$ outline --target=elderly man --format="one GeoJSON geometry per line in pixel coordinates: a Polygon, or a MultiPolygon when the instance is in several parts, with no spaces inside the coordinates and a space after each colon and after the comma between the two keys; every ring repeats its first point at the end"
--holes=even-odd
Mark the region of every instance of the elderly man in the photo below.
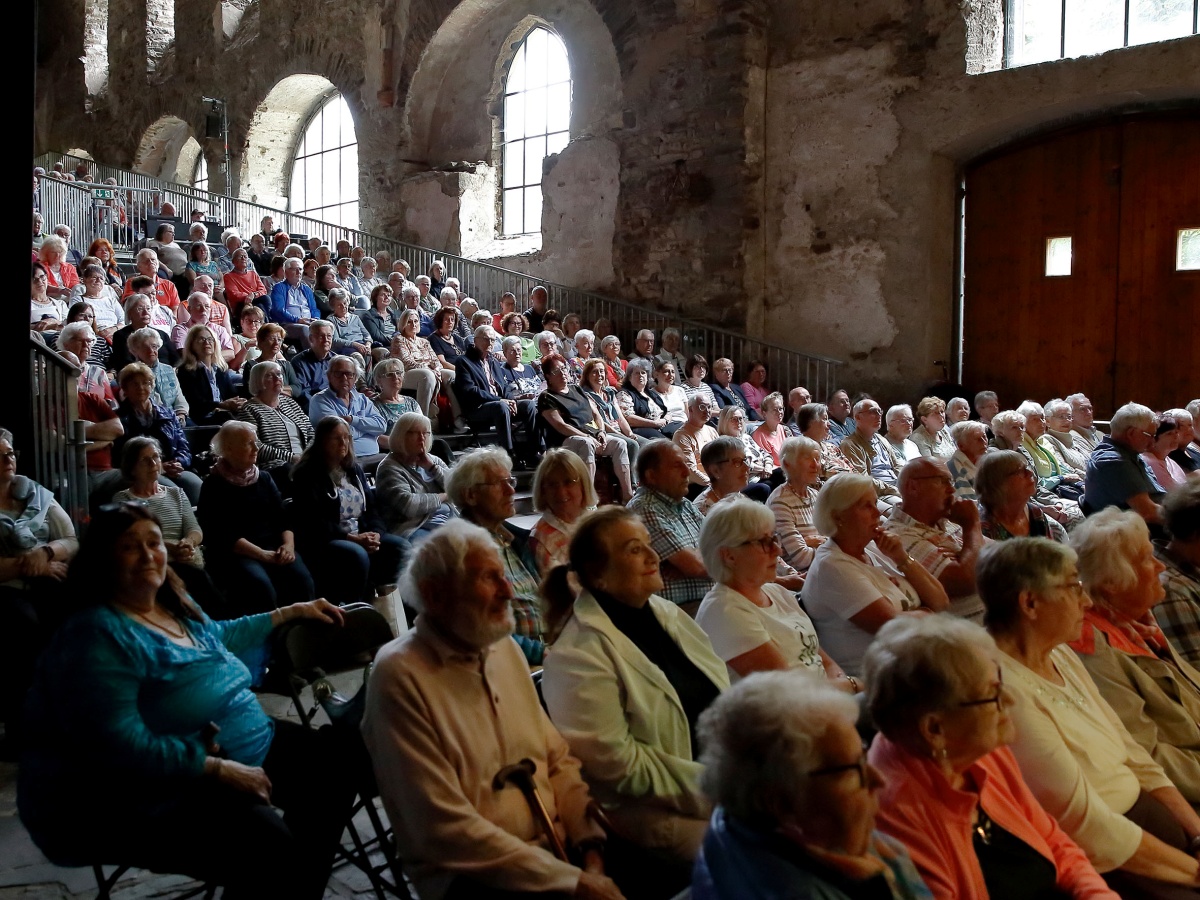
{"type": "Polygon", "coordinates": [[[271,290],[268,311],[269,318],[274,322],[283,326],[288,337],[299,342],[303,346],[308,346],[310,325],[321,318],[312,289],[302,282],[303,261],[293,257],[284,262],[284,280],[274,285],[271,290]]]}
{"type": "Polygon", "coordinates": [[[642,359],[654,364],[655,335],[651,329],[640,329],[635,338],[635,349],[627,355],[627,359],[631,361],[642,359]]]}
{"type": "Polygon", "coordinates": [[[901,471],[899,483],[901,502],[893,507],[885,529],[900,540],[906,553],[940,582],[951,600],[949,612],[982,624],[984,606],[976,591],[975,572],[976,560],[985,540],[982,535],[978,508],[974,501],[956,498],[951,476],[944,459],[924,457],[907,462],[901,471]]]}
{"type": "Polygon", "coordinates": [[[812,402],[810,392],[803,386],[792,388],[788,395],[788,405],[790,412],[787,421],[788,432],[794,436],[802,436],[796,424],[796,418],[801,407],[812,402]]]}
{"type": "Polygon", "coordinates": [[[851,404],[848,393],[843,389],[839,389],[832,395],[828,404],[830,440],[839,444],[855,431],[856,421],[851,415],[851,404]]]}
{"type": "Polygon", "coordinates": [[[508,636],[513,628],[512,591],[501,559],[485,530],[456,519],[443,526],[416,549],[404,573],[404,595],[419,612],[414,629],[381,649],[369,680],[362,729],[398,849],[419,896],[428,900],[538,896],[578,897],[617,900],[622,894],[603,873],[603,831],[586,815],[590,798],[577,761],[542,709],[523,657],[508,636]],[[532,761],[532,778],[560,840],[579,851],[583,868],[556,858],[518,786],[494,783],[500,767],[532,761]]]}
{"type": "MultiPolygon", "coordinates": [[[[193,291],[205,294],[213,301],[209,313],[210,321],[230,330],[229,308],[223,300],[223,292],[218,295],[218,289],[212,277],[206,274],[196,275],[193,285],[193,291]]],[[[190,313],[185,302],[177,313],[177,317],[180,324],[188,324],[190,313]]]]}
{"type": "Polygon", "coordinates": [[[548,292],[545,287],[540,285],[533,288],[530,294],[531,305],[523,314],[528,322],[529,330],[536,333],[543,330],[543,317],[546,311],[548,303],[548,292]]]}
{"type": "MultiPolygon", "coordinates": [[[[500,445],[511,455],[515,455],[514,422],[523,429],[529,442],[534,442],[536,433],[537,405],[533,399],[514,400],[506,398],[503,365],[490,353],[490,348],[497,335],[490,325],[484,324],[474,330],[473,345],[455,361],[455,377],[453,389],[459,401],[463,416],[470,422],[488,427],[495,426],[500,445]]],[[[536,455],[536,445],[524,456],[527,463],[534,462],[536,455]]]]}
{"type": "Polygon", "coordinates": [[[761,416],[756,408],[752,407],[746,399],[739,385],[733,382],[734,364],[730,359],[722,357],[717,359],[713,364],[712,379],[710,386],[716,400],[718,411],[730,405],[736,406],[742,410],[748,421],[761,421],[761,416]]]}
{"type": "Polygon", "coordinates": [[[1072,408],[1072,431],[1077,435],[1076,440],[1085,454],[1089,454],[1096,449],[1104,438],[1104,433],[1094,427],[1094,411],[1090,399],[1082,393],[1076,393],[1065,398],[1072,408]]]}
{"type": "Polygon", "coordinates": [[[1110,422],[1111,434],[1101,439],[1088,461],[1083,498],[1092,512],[1111,506],[1134,510],[1151,526],[1162,526],[1162,512],[1160,503],[1165,493],[1141,457],[1153,443],[1157,426],[1157,417],[1150,408],[1131,402],[1118,409],[1110,422]]]}
{"type": "MultiPolygon", "coordinates": [[[[160,268],[157,254],[153,248],[144,248],[138,252],[135,263],[138,274],[153,279],[154,291],[158,304],[168,309],[173,313],[179,305],[180,301],[177,289],[170,279],[160,278],[158,274],[160,268]]],[[[127,280],[122,295],[123,300],[135,291],[133,278],[127,280]]]]}
{"type": "Polygon", "coordinates": [[[328,372],[334,357],[332,352],[333,332],[332,324],[326,320],[317,319],[311,325],[309,335],[309,347],[295,356],[291,362],[300,386],[300,394],[294,397],[303,406],[307,406],[314,395],[329,387],[328,372]]]}
{"type": "Polygon", "coordinates": [[[116,401],[107,372],[102,366],[87,363],[88,356],[97,338],[91,326],[85,320],[66,324],[59,333],[57,344],[57,350],[71,353],[81,361],[82,370],[78,382],[78,392],[91,394],[115,409],[116,401]]]}
{"type": "Polygon", "coordinates": [[[491,446],[467,452],[458,459],[445,482],[446,493],[464,519],[484,529],[492,538],[503,562],[504,575],[511,588],[511,604],[515,622],[512,633],[530,665],[541,665],[545,652],[545,622],[542,614],[537,569],[528,548],[528,533],[517,535],[506,526],[506,520],[514,515],[515,480],[512,476],[512,461],[499,447],[491,446]]]}
{"type": "MultiPolygon", "coordinates": [[[[879,507],[885,511],[900,500],[898,485],[900,472],[904,464],[888,442],[879,433],[882,423],[882,412],[878,403],[868,398],[859,401],[854,408],[853,425],[839,445],[842,454],[854,471],[872,478],[878,497],[879,507]]],[[[832,433],[833,422],[831,413],[830,425],[832,433]]]]}
{"type": "Polygon", "coordinates": [[[640,485],[627,506],[642,519],[650,535],[652,547],[659,557],[663,584],[662,597],[675,603],[693,617],[703,597],[712,586],[698,549],[699,536],[703,518],[694,505],[687,500],[690,473],[682,450],[669,440],[659,438],[643,446],[639,451],[637,469],[640,485]]]}
{"type": "Polygon", "coordinates": [[[432,281],[428,275],[421,275],[412,281],[418,289],[421,307],[431,316],[436,313],[440,306],[437,295],[432,293],[432,281]]]}
{"type": "Polygon", "coordinates": [[[700,494],[697,487],[706,488],[712,483],[701,461],[702,452],[705,446],[718,437],[718,432],[707,423],[712,411],[706,398],[700,394],[693,394],[687,401],[687,421],[672,435],[672,440],[682,452],[689,472],[689,484],[694,486],[688,493],[700,494]]]}
{"type": "Polygon", "coordinates": [[[358,377],[358,368],[354,360],[347,356],[334,356],[329,364],[327,376],[329,387],[312,395],[309,405],[309,416],[314,426],[327,417],[331,416],[343,419],[348,425],[351,433],[354,451],[362,464],[387,450],[387,422],[377,407],[364,395],[355,389],[355,383],[358,377]]]}
{"type": "Polygon", "coordinates": [[[162,342],[158,354],[160,361],[176,367],[181,359],[172,342],[170,332],[155,324],[153,312],[158,306],[147,296],[140,293],[133,293],[124,302],[126,320],[130,323],[115,332],[112,337],[112,351],[108,363],[117,372],[126,365],[137,360],[129,351],[128,340],[134,331],[143,328],[155,328],[162,342]]]}

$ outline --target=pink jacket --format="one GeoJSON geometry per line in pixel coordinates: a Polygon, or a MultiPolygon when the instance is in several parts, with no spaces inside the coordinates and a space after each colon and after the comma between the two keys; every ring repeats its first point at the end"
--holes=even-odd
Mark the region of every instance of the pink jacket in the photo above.
{"type": "Polygon", "coordinates": [[[1012,752],[1003,746],[977,761],[969,771],[979,788],[979,794],[952,788],[932,760],[913,756],[880,734],[875,739],[869,753],[870,762],[888,781],[881,793],[876,827],[904,843],[925,882],[937,900],[990,900],[973,846],[972,815],[978,800],[990,819],[1054,863],[1057,871],[1057,887],[1073,898],[1098,898],[1119,900],[1119,895],[1110,890],[1082,851],[1039,804],[1025,783],[1012,752]]]}

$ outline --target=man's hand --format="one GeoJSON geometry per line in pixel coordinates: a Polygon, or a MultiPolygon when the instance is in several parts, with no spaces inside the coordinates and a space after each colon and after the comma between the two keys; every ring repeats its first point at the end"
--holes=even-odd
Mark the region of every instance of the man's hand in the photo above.
{"type": "Polygon", "coordinates": [[[573,896],[582,900],[624,900],[624,896],[614,882],[605,875],[597,874],[584,870],[581,875],[573,896]]]}
{"type": "Polygon", "coordinates": [[[973,501],[965,499],[957,499],[952,505],[948,517],[949,521],[959,526],[968,531],[979,524],[979,510],[977,504],[973,501]]]}

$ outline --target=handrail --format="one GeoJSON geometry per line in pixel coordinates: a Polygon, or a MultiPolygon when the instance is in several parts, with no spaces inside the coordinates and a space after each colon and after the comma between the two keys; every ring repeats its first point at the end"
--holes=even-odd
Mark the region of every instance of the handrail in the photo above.
{"type": "Polygon", "coordinates": [[[78,532],[87,521],[88,509],[88,488],[86,462],[86,422],[79,419],[77,382],[81,369],[55,352],[39,339],[31,336],[29,342],[30,382],[32,386],[34,467],[36,480],[53,493],[70,516],[78,532]]]}
{"type": "MultiPolygon", "coordinates": [[[[551,305],[563,315],[576,312],[588,328],[600,319],[608,319],[624,347],[631,350],[638,330],[676,328],[681,334],[680,354],[706,356],[710,370],[717,358],[730,358],[742,374],[753,361],[767,365],[770,383],[787,389],[804,384],[815,399],[827,399],[834,391],[842,360],[743,335],[697,320],[652,310],[638,304],[550,282],[507,268],[438,251],[222,195],[207,192],[58,153],[65,165],[85,161],[97,177],[115,177],[131,205],[152,201],[151,193],[174,202],[177,213],[186,216],[193,207],[207,208],[223,225],[237,227],[244,236],[258,231],[262,218],[268,215],[289,234],[321,235],[331,246],[341,239],[374,255],[384,251],[409,263],[413,273],[426,272],[435,259],[443,262],[448,276],[458,277],[467,295],[477,298],[481,307],[496,312],[501,295],[507,291],[525,299],[536,285],[546,287],[551,305]],[[123,179],[137,180],[139,186],[124,184],[123,179]]],[[[132,252],[136,236],[134,228],[123,233],[100,215],[91,216],[89,229],[102,229],[119,251],[132,252]]],[[[92,186],[43,178],[43,206],[59,184],[87,190],[92,186]]],[[[57,155],[46,153],[34,161],[49,169],[57,155]]],[[[47,219],[47,228],[56,224],[47,219]]]]}

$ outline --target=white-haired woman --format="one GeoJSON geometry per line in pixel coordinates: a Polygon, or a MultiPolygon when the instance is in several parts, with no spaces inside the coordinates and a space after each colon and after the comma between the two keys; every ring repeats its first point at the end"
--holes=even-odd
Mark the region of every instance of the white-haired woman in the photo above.
{"type": "Polygon", "coordinates": [[[748,417],[745,410],[734,404],[729,404],[722,409],[718,417],[717,430],[719,435],[734,437],[740,441],[744,449],[749,482],[766,482],[771,476],[775,468],[773,461],[769,453],[753,441],[751,434],[747,430],[748,417]]]}
{"type": "Polygon", "coordinates": [[[183,358],[177,374],[181,389],[188,402],[192,420],[199,425],[219,424],[227,420],[245,405],[247,399],[237,396],[237,389],[221,353],[217,338],[212,330],[205,325],[196,325],[189,329],[183,345],[183,358]]]}
{"type": "Polygon", "coordinates": [[[328,301],[331,311],[325,318],[333,325],[333,349],[334,353],[351,355],[361,367],[365,368],[374,359],[382,358],[388,352],[385,345],[373,346],[372,337],[366,328],[361,317],[351,311],[351,295],[344,288],[336,287],[328,292],[328,301]]]}
{"type": "Polygon", "coordinates": [[[1085,473],[1090,452],[1077,437],[1073,429],[1074,422],[1072,405],[1063,399],[1052,399],[1045,404],[1046,429],[1042,442],[1056,457],[1065,468],[1078,473],[1085,473]]]}
{"type": "Polygon", "coordinates": [[[796,426],[802,436],[812,439],[820,445],[822,453],[822,482],[826,481],[838,474],[851,471],[851,467],[835,441],[831,437],[830,419],[828,405],[821,403],[809,403],[800,407],[795,416],[796,426]]]}
{"type": "Polygon", "coordinates": [[[959,397],[954,397],[947,403],[946,408],[947,427],[970,418],[971,409],[969,403],[965,398],[959,397]]]}
{"type": "Polygon", "coordinates": [[[974,480],[978,464],[988,450],[987,426],[977,420],[964,420],[950,426],[950,433],[956,447],[956,453],[946,462],[951,475],[956,496],[963,499],[975,500],[977,496],[974,480]]]}
{"type": "Polygon", "coordinates": [[[1080,579],[1094,604],[1086,613],[1081,638],[1071,644],[1102,694],[1134,738],[1159,763],[1172,782],[1193,806],[1200,804],[1200,673],[1175,652],[1158,626],[1152,611],[1166,594],[1159,577],[1165,567],[1155,556],[1147,524],[1138,514],[1109,507],[1086,519],[1072,534],[1071,544],[1077,553],[1080,579]]]}
{"type": "Polygon", "coordinates": [[[539,575],[544,576],[555,566],[568,563],[568,547],[576,526],[585,511],[596,508],[598,501],[594,486],[581,459],[575,454],[560,447],[546,452],[535,473],[532,488],[533,508],[541,514],[529,536],[529,549],[537,566],[539,575]]]}
{"type": "Polygon", "coordinates": [[[1006,540],[1013,537],[1043,537],[1058,543],[1065,543],[1067,539],[1066,531],[1060,523],[1049,516],[1033,500],[1037,490],[1037,480],[1025,457],[1016,451],[1006,450],[995,450],[986,454],[980,461],[974,477],[974,487],[980,510],[980,522],[983,535],[992,540],[1006,540]]]}
{"type": "Polygon", "coordinates": [[[884,438],[896,453],[899,459],[906,462],[921,456],[920,448],[910,439],[913,432],[914,420],[912,408],[907,404],[899,404],[891,407],[887,410],[885,417],[886,430],[884,438]]]}
{"type": "Polygon", "coordinates": [[[1025,442],[1027,421],[1023,414],[1014,410],[1006,410],[997,414],[992,421],[993,438],[991,443],[994,448],[1019,452],[1025,459],[1035,482],[1034,502],[1041,510],[1069,529],[1084,518],[1078,505],[1075,501],[1060,497],[1051,490],[1043,486],[1037,475],[1037,465],[1025,442]]]}
{"type": "Polygon", "coordinates": [[[806,571],[812,564],[816,551],[826,540],[813,524],[822,464],[821,447],[814,441],[804,436],[785,440],[781,453],[781,467],[787,480],[772,492],[767,501],[767,507],[774,517],[775,527],[784,560],[799,571],[806,571]]]}
{"type": "Polygon", "coordinates": [[[1032,795],[1007,744],[1013,740],[1012,699],[1004,690],[994,642],[981,627],[949,615],[892,621],[883,627],[866,655],[867,704],[880,733],[872,743],[868,759],[883,777],[878,819],[881,830],[904,843],[934,898],[1089,898],[1117,900],[1083,853],[1032,795]]]}
{"type": "Polygon", "coordinates": [[[614,389],[620,388],[624,380],[628,364],[620,355],[621,349],[620,339],[615,335],[608,335],[601,341],[600,350],[600,357],[604,362],[607,384],[614,389]]]}
{"type": "Polygon", "coordinates": [[[380,512],[389,531],[414,543],[425,537],[454,516],[444,487],[450,469],[444,461],[431,453],[432,431],[428,418],[416,411],[404,413],[397,418],[389,433],[389,454],[380,462],[376,475],[376,492],[380,512]]]}
{"type": "Polygon", "coordinates": [[[1043,407],[1034,401],[1026,400],[1016,410],[1025,417],[1026,428],[1022,441],[1022,446],[1034,463],[1039,482],[1042,487],[1068,499],[1077,500],[1082,494],[1083,474],[1064,467],[1044,439],[1047,429],[1047,420],[1043,407]]]}
{"type": "Polygon", "coordinates": [[[682,337],[680,331],[672,326],[662,330],[661,341],[661,349],[655,356],[656,366],[658,361],[672,363],[681,379],[685,370],[686,358],[681,351],[682,343],[682,337]]]}
{"type": "Polygon", "coordinates": [[[925,397],[919,403],[916,412],[920,424],[913,432],[911,439],[917,446],[923,456],[934,456],[947,459],[954,455],[955,447],[947,430],[946,404],[938,397],[925,397]]]}
{"type": "Polygon", "coordinates": [[[391,357],[400,359],[404,367],[403,388],[416,389],[417,403],[426,416],[433,421],[437,410],[435,399],[440,388],[449,384],[453,376],[453,369],[445,369],[427,340],[418,336],[420,325],[420,312],[414,309],[405,309],[399,315],[397,331],[390,344],[391,357]]]}
{"type": "Polygon", "coordinates": [[[568,372],[569,380],[572,385],[578,385],[581,379],[583,365],[593,356],[595,344],[595,334],[589,329],[579,329],[573,339],[573,347],[575,352],[567,358],[569,367],[568,372]]]}
{"type": "Polygon", "coordinates": [[[234,414],[237,418],[254,426],[258,442],[257,466],[271,475],[282,488],[287,482],[291,470],[314,439],[314,429],[308,414],[289,396],[283,392],[284,380],[282,368],[275,361],[265,360],[257,363],[250,373],[248,388],[252,399],[234,414]]]}
{"type": "Polygon", "coordinates": [[[1036,538],[1019,538],[985,545],[977,565],[977,588],[986,608],[985,623],[1001,651],[1000,666],[1005,689],[1015,701],[1011,711],[1017,729],[1012,748],[1032,793],[1123,897],[1193,897],[1200,882],[1200,868],[1191,839],[1200,835],[1200,818],[1150,754],[1134,740],[1067,643],[1079,640],[1091,600],[1079,578],[1075,554],[1069,547],[1036,538]]]}
{"type": "Polygon", "coordinates": [[[699,537],[699,551],[714,585],[703,598],[695,619],[707,635],[717,655],[725,661],[732,682],[758,671],[797,669],[823,679],[827,678],[849,693],[858,692],[857,680],[846,675],[836,663],[820,649],[817,633],[807,614],[800,607],[793,592],[775,583],[780,544],[774,530],[774,517],[768,508],[745,497],[732,497],[714,506],[706,517],[699,537]]]}
{"type": "Polygon", "coordinates": [[[701,717],[699,729],[703,744],[701,785],[716,805],[695,870],[691,894],[693,900],[767,900],[771,898],[900,898],[926,900],[931,897],[901,843],[875,830],[875,816],[883,780],[868,761],[855,725],[859,707],[849,696],[792,672],[769,672],[752,675],[725,692],[701,717]]]}
{"type": "Polygon", "coordinates": [[[650,384],[651,365],[643,360],[635,360],[628,363],[625,377],[617,396],[619,406],[634,433],[651,440],[670,436],[679,426],[678,422],[668,429],[665,403],[650,384]]]}
{"type": "Polygon", "coordinates": [[[862,656],[880,627],[895,617],[916,611],[941,612],[949,607],[949,599],[943,587],[929,572],[906,553],[900,540],[881,529],[875,487],[870,477],[846,472],[834,477],[820,490],[813,514],[817,531],[828,538],[816,551],[801,595],[827,652],[852,676],[862,677],[862,656]]]}
{"type": "Polygon", "coordinates": [[[404,413],[420,413],[421,409],[415,399],[400,393],[403,384],[404,370],[403,363],[399,359],[389,358],[377,363],[371,371],[370,381],[377,393],[372,402],[383,416],[389,432],[404,413]]]}
{"type": "Polygon", "coordinates": [[[785,412],[785,402],[781,393],[773,392],[766,395],[758,407],[763,420],[750,437],[762,449],[769,454],[775,467],[780,465],[780,453],[783,444],[789,434],[783,423],[785,412]]]}
{"type": "Polygon", "coordinates": [[[45,239],[38,253],[38,261],[46,275],[46,293],[50,298],[64,300],[70,297],[73,290],[79,283],[79,277],[75,268],[66,260],[67,250],[66,242],[57,235],[51,235],[45,239]]]}

